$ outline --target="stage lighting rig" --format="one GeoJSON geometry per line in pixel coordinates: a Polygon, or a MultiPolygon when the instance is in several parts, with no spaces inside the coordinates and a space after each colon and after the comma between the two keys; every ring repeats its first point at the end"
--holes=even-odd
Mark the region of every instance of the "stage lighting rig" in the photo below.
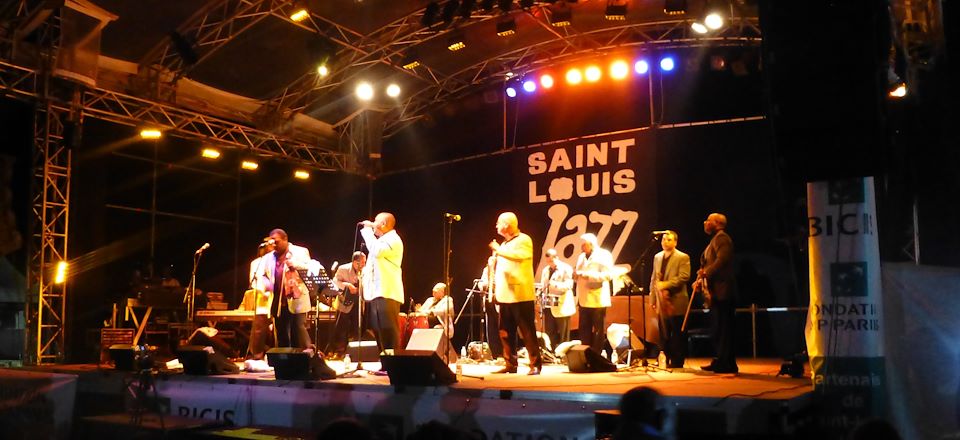
{"type": "Polygon", "coordinates": [[[452,52],[458,51],[466,47],[464,35],[462,31],[457,30],[450,33],[448,40],[447,48],[452,52]]]}
{"type": "Polygon", "coordinates": [[[497,35],[503,37],[513,35],[516,33],[517,26],[515,21],[513,17],[509,17],[502,20],[498,21],[496,25],[496,29],[497,35]]]}
{"type": "Polygon", "coordinates": [[[571,25],[572,17],[572,10],[569,6],[566,1],[561,0],[550,8],[550,22],[553,27],[563,27],[571,25]]]}
{"type": "Polygon", "coordinates": [[[608,0],[605,12],[605,19],[612,21],[622,21],[626,20],[627,5],[625,1],[608,0]]]}
{"type": "Polygon", "coordinates": [[[664,12],[668,15],[682,15],[687,13],[687,0],[665,0],[664,7],[664,12]]]}

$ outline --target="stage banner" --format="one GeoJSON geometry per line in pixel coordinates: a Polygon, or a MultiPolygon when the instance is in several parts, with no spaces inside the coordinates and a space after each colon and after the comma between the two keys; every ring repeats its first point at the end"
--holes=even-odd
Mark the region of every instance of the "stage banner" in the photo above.
{"type": "Polygon", "coordinates": [[[807,183],[809,235],[810,304],[806,326],[806,341],[812,369],[814,387],[821,404],[820,426],[836,433],[846,433],[862,419],[881,416],[885,402],[886,380],[883,345],[882,289],[873,177],[807,183]]]}
{"type": "Polygon", "coordinates": [[[526,217],[547,219],[546,228],[539,236],[544,238],[539,255],[535,255],[538,274],[543,264],[541,256],[546,249],[555,248],[562,260],[573,265],[579,252],[579,236],[588,232],[596,234],[601,247],[610,251],[618,265],[627,266],[638,256],[636,252],[644,243],[641,231],[650,231],[656,218],[656,192],[654,188],[655,155],[651,133],[647,131],[625,132],[583,137],[525,148],[517,152],[523,161],[524,170],[517,174],[526,176],[526,217]]]}
{"type": "Polygon", "coordinates": [[[65,439],[70,438],[77,384],[77,376],[73,375],[35,372],[7,369],[0,369],[0,428],[0,438],[54,438],[65,439]]]}

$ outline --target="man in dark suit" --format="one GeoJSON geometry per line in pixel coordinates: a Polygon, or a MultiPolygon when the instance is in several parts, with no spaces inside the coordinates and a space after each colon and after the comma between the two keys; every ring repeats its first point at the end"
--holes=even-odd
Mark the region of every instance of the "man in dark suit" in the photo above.
{"type": "Polygon", "coordinates": [[[703,370],[718,373],[738,373],[738,368],[734,354],[735,284],[733,262],[734,245],[732,239],[725,231],[727,220],[725,215],[718,213],[711,213],[704,222],[704,232],[713,237],[701,256],[701,265],[698,271],[698,279],[694,286],[694,290],[704,290],[703,281],[706,280],[706,289],[711,299],[712,331],[716,354],[716,358],[708,365],[701,367],[703,370]]]}
{"type": "Polygon", "coordinates": [[[691,268],[689,255],[677,249],[678,234],[670,229],[661,237],[661,245],[663,250],[655,255],[649,290],[653,293],[653,303],[659,314],[662,340],[662,348],[666,353],[668,368],[682,368],[686,357],[686,337],[681,331],[682,323],[689,300],[687,289],[687,283],[690,277],[691,268]]]}

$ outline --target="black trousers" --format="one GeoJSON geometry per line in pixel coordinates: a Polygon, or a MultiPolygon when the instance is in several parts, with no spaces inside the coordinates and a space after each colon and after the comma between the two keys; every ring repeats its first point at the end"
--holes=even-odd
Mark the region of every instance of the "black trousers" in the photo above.
{"type": "Polygon", "coordinates": [[[500,316],[496,306],[493,302],[486,302],[486,306],[484,328],[481,330],[485,332],[485,338],[489,346],[492,358],[496,358],[502,355],[503,351],[503,346],[500,340],[499,333],[499,328],[500,316]]]}
{"type": "Polygon", "coordinates": [[[401,304],[402,303],[382,297],[379,297],[365,303],[366,308],[365,312],[368,320],[369,327],[374,330],[380,352],[387,349],[396,349],[399,345],[399,338],[398,321],[401,304]]]}
{"type": "Polygon", "coordinates": [[[280,307],[280,312],[274,321],[277,334],[277,343],[279,347],[289,347],[306,348],[313,343],[306,328],[306,313],[291,313],[287,307],[280,307]]]}
{"type": "Polygon", "coordinates": [[[534,300],[515,303],[500,303],[499,339],[503,347],[503,355],[506,367],[515,369],[518,365],[517,348],[517,333],[518,329],[528,353],[531,368],[542,368],[542,359],[536,334],[535,321],[534,300]]]}
{"type": "Polygon", "coordinates": [[[664,317],[662,321],[663,329],[663,336],[664,340],[662,344],[667,357],[670,368],[678,368],[682,367],[687,356],[687,334],[681,331],[684,315],[664,317]]]}
{"type": "Polygon", "coordinates": [[[713,365],[722,368],[731,368],[736,367],[736,363],[734,343],[735,334],[735,301],[727,300],[720,301],[715,299],[711,310],[712,320],[712,328],[713,340],[716,352],[716,358],[713,365]]]}
{"type": "Polygon", "coordinates": [[[579,333],[582,344],[588,345],[599,353],[603,350],[605,339],[605,316],[606,308],[597,308],[585,307],[579,306],[579,333]]]}
{"type": "Polygon", "coordinates": [[[357,326],[359,305],[356,303],[349,313],[338,312],[335,324],[333,338],[327,342],[328,350],[333,353],[341,354],[345,354],[348,345],[348,341],[352,338],[356,338],[358,330],[357,326]]]}
{"type": "Polygon", "coordinates": [[[554,350],[559,344],[570,340],[570,317],[554,317],[549,309],[544,311],[544,324],[545,330],[549,337],[554,350]]]}

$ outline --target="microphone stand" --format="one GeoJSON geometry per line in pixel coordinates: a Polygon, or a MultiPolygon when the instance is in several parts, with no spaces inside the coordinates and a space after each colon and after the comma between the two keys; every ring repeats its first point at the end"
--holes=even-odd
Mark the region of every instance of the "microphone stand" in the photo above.
{"type": "Polygon", "coordinates": [[[199,261],[203,253],[202,250],[194,254],[191,277],[187,290],[185,298],[185,302],[187,303],[187,317],[189,324],[194,322],[195,293],[196,289],[196,277],[199,261]]]}
{"type": "MultiPolygon", "coordinates": [[[[452,296],[449,295],[452,290],[450,274],[450,260],[452,253],[452,228],[455,217],[450,215],[444,214],[444,218],[442,231],[443,237],[443,253],[444,257],[443,268],[443,280],[447,287],[447,292],[450,297],[450,307],[452,307],[452,296]]],[[[447,323],[440,323],[443,325],[444,341],[444,363],[449,366],[451,337],[447,323]]],[[[448,310],[448,320],[453,310],[448,310]]]]}
{"type": "MultiPolygon", "coordinates": [[[[633,286],[628,294],[628,333],[627,338],[628,342],[627,361],[628,369],[632,362],[632,353],[633,351],[631,339],[632,327],[632,298],[633,288],[636,288],[641,294],[642,307],[641,308],[642,332],[643,338],[641,342],[643,346],[643,350],[641,366],[646,369],[649,365],[646,354],[647,335],[646,322],[646,297],[650,292],[645,293],[643,288],[637,285],[633,281],[633,286]]],[[[641,278],[644,277],[647,257],[654,244],[658,242],[657,236],[653,235],[651,239],[640,256],[634,263],[632,267],[639,267],[639,274],[641,278]]]]}
{"type": "MultiPolygon", "coordinates": [[[[338,376],[338,378],[355,378],[362,377],[357,373],[360,371],[369,372],[363,367],[361,354],[362,342],[362,326],[364,306],[365,302],[361,292],[363,281],[363,271],[368,269],[364,268],[358,275],[357,297],[356,304],[358,308],[357,325],[357,337],[356,341],[357,347],[357,366],[352,370],[346,371],[338,376]]],[[[357,242],[358,229],[355,233],[353,250],[358,249],[357,242]]],[[[349,337],[347,337],[347,344],[345,356],[349,354],[349,337]]],[[[344,365],[345,370],[348,367],[344,365]]]]}

